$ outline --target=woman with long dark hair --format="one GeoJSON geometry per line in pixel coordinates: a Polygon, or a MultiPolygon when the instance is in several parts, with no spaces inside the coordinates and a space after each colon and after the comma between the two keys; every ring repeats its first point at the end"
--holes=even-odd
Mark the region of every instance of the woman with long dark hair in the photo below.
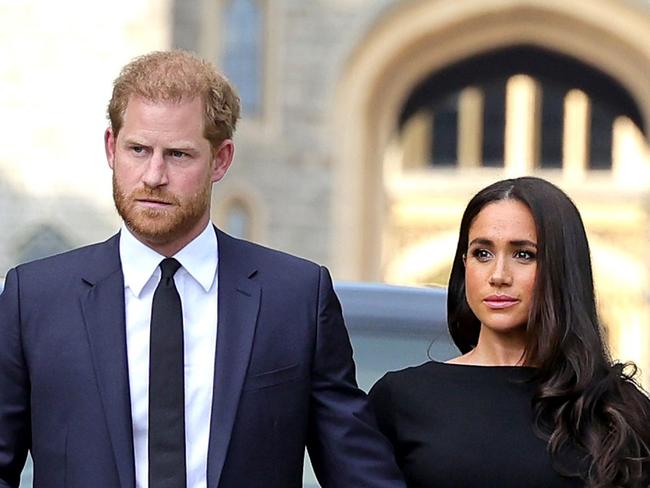
{"type": "Polygon", "coordinates": [[[636,366],[610,360],[597,314],[588,241],[579,212],[568,196],[555,186],[539,178],[525,177],[500,181],[485,188],[472,198],[463,215],[448,290],[448,323],[451,336],[463,355],[444,363],[433,361],[384,376],[369,393],[381,429],[394,445],[396,454],[410,487],[532,487],[645,488],[650,486],[650,401],[635,383],[636,366]]]}

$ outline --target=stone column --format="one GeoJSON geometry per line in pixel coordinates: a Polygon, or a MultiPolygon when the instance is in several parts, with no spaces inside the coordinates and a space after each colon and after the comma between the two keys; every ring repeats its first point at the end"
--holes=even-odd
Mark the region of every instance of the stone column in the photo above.
{"type": "Polygon", "coordinates": [[[539,157],[540,105],[540,92],[537,82],[532,78],[526,75],[515,75],[508,80],[506,90],[506,117],[505,140],[505,168],[507,176],[514,177],[530,174],[538,162],[539,157]]]}
{"type": "Polygon", "coordinates": [[[563,172],[565,179],[572,181],[576,181],[584,179],[588,165],[589,153],[590,115],[591,110],[590,101],[586,94],[580,90],[574,89],[568,92],[564,100],[563,156],[563,172]]]}
{"type": "Polygon", "coordinates": [[[459,98],[458,143],[458,165],[462,168],[475,168],[481,166],[482,156],[483,126],[484,94],[480,88],[474,87],[467,87],[461,91],[459,98]]]}

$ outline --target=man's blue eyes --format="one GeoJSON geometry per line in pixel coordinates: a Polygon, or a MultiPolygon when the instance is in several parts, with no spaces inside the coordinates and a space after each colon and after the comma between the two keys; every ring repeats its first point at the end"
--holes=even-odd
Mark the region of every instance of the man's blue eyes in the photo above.
{"type": "MultiPolygon", "coordinates": [[[[189,156],[189,154],[185,152],[177,150],[173,150],[168,152],[169,155],[174,158],[181,159],[179,158],[184,158],[189,156]]],[[[145,152],[146,148],[143,146],[131,146],[130,148],[132,152],[136,153],[137,154],[141,154],[145,152]]]]}

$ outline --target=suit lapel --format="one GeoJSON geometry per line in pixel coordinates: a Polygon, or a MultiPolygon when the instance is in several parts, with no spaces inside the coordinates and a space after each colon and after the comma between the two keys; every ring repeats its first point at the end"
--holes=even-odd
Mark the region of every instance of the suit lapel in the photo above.
{"type": "Polygon", "coordinates": [[[213,393],[213,401],[211,417],[207,481],[210,488],[218,486],[230,441],[239,401],[249,362],[257,320],[260,298],[260,286],[252,278],[256,271],[247,260],[241,243],[217,230],[219,251],[218,292],[218,322],[213,393]]]}
{"type": "Polygon", "coordinates": [[[133,488],[135,483],[135,473],[129,385],[127,363],[124,294],[124,283],[119,256],[119,236],[115,236],[105,244],[105,251],[92,266],[84,280],[89,287],[88,293],[81,301],[86,328],[104,412],[122,488],[133,488]]]}

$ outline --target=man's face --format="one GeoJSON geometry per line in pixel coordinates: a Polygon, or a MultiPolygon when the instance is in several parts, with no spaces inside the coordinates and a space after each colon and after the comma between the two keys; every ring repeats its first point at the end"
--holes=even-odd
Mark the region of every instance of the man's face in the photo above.
{"type": "Polygon", "coordinates": [[[202,102],[199,98],[185,99],[179,102],[154,102],[138,97],[130,97],[123,119],[123,124],[117,136],[109,128],[104,136],[108,162],[113,171],[113,193],[116,207],[127,226],[138,239],[164,255],[172,255],[188,243],[202,231],[208,223],[212,183],[221,180],[233,159],[233,142],[227,139],[215,151],[204,136],[202,102]]]}

